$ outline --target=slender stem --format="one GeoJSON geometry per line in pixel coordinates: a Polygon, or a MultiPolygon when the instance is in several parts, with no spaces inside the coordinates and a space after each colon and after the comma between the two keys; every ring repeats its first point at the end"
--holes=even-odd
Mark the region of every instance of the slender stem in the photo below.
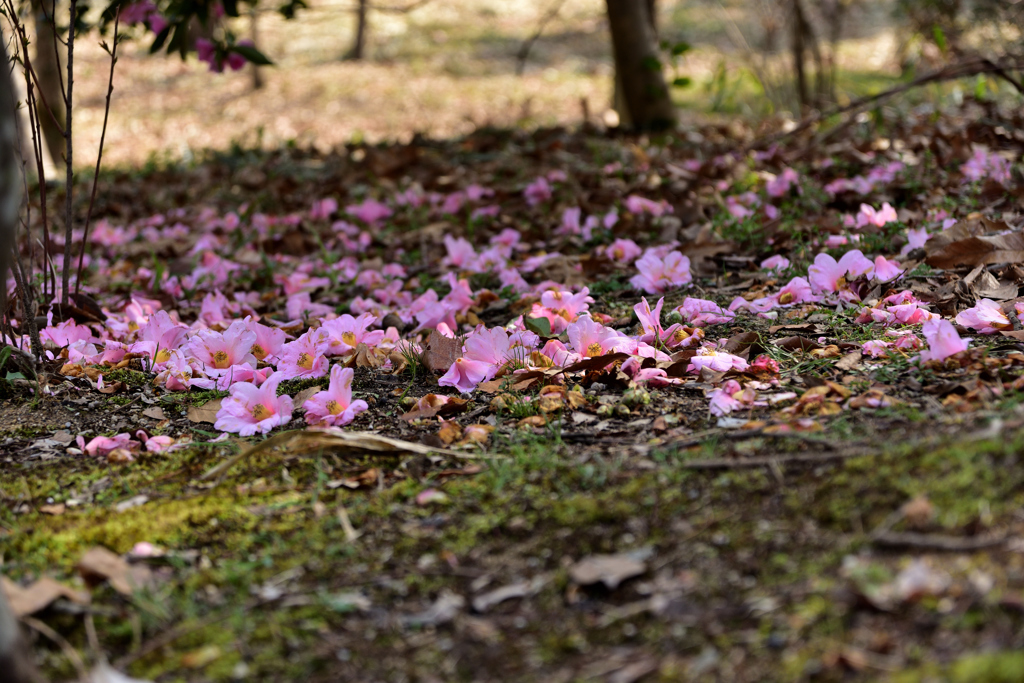
{"type": "Polygon", "coordinates": [[[70,0],[70,25],[67,43],[67,98],[65,134],[66,148],[66,168],[65,235],[61,299],[61,308],[67,306],[69,299],[69,285],[71,266],[71,254],[73,227],[73,155],[72,132],[73,92],[73,66],[77,0],[70,0]]]}
{"type": "Polygon", "coordinates": [[[79,257],[75,288],[76,297],[79,293],[82,277],[84,258],[88,242],[90,223],[96,197],[100,169],[113,89],[113,82],[114,70],[117,59],[116,55],[118,43],[118,33],[120,5],[116,12],[115,17],[112,48],[104,117],[90,199],[85,220],[83,236],[79,257]]]}

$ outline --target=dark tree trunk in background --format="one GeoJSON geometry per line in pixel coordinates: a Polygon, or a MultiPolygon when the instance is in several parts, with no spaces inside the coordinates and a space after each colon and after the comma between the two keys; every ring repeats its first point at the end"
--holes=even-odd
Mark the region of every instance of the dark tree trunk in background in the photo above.
{"type": "MultiPolygon", "coordinates": [[[[257,8],[254,4],[249,10],[250,16],[250,38],[254,44],[259,44],[258,37],[258,13],[257,8]]],[[[264,80],[259,65],[255,64],[251,64],[252,84],[254,90],[260,90],[264,85],[264,80]]]]}
{"type": "MultiPolygon", "coordinates": [[[[13,259],[13,251],[22,198],[23,188],[19,164],[19,140],[18,119],[11,63],[6,53],[6,42],[0,38],[0,304],[6,304],[6,276],[13,259]]],[[[5,601],[0,590],[0,640],[0,646],[10,642],[9,615],[5,601]]],[[[0,674],[4,671],[2,657],[4,652],[0,649],[0,674]]]]}
{"type": "Polygon", "coordinates": [[[613,47],[617,96],[615,106],[620,118],[620,125],[631,129],[648,130],[665,129],[675,124],[675,114],[662,71],[648,3],[635,0],[607,0],[607,8],[613,47]]]}
{"type": "MultiPolygon", "coordinates": [[[[5,41],[0,40],[0,283],[6,283],[6,274],[13,257],[13,250],[22,197],[22,184],[17,151],[19,140],[14,84],[11,73],[12,65],[7,56],[5,41]]],[[[2,589],[0,589],[0,680],[4,683],[32,683],[38,679],[29,657],[29,652],[23,641],[18,623],[10,609],[2,589]]],[[[0,302],[6,298],[6,284],[0,287],[0,302]]]]}
{"type": "Polygon", "coordinates": [[[359,0],[356,13],[357,22],[355,38],[351,49],[346,56],[347,59],[359,61],[365,58],[365,51],[366,35],[368,28],[368,0],[359,0]]]}
{"type": "Polygon", "coordinates": [[[62,66],[58,50],[59,45],[55,37],[55,27],[52,15],[53,4],[47,4],[47,0],[33,0],[32,5],[35,33],[35,54],[32,65],[39,82],[39,88],[42,96],[37,98],[36,105],[37,115],[48,150],[55,167],[60,168],[64,166],[65,143],[62,127],[66,118],[61,81],[62,66]]]}

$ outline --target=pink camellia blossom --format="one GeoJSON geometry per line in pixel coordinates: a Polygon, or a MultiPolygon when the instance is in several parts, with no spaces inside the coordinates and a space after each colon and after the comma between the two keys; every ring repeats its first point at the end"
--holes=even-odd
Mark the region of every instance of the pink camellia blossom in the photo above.
{"type": "Polygon", "coordinates": [[[799,174],[791,168],[787,168],[783,170],[784,171],[766,184],[766,191],[769,196],[778,198],[788,194],[792,186],[799,182],[799,174]]]}
{"type": "Polygon", "coordinates": [[[176,441],[171,437],[166,435],[150,436],[142,429],[136,431],[136,436],[145,447],[147,451],[152,453],[169,452],[176,449],[176,441]]]}
{"type": "Polygon", "coordinates": [[[360,399],[352,400],[352,384],[355,371],[335,364],[331,369],[328,389],[318,392],[306,401],[302,407],[306,410],[305,420],[309,425],[341,426],[352,422],[357,414],[368,409],[368,404],[360,399]]]}
{"type": "Polygon", "coordinates": [[[777,304],[784,307],[804,303],[812,303],[820,301],[820,297],[815,296],[812,292],[811,287],[806,278],[800,277],[794,277],[773,297],[777,304]]]}
{"type": "Polygon", "coordinates": [[[282,380],[300,378],[317,378],[326,375],[328,371],[329,362],[326,355],[330,347],[330,342],[327,334],[323,329],[308,331],[295,340],[284,345],[277,366],[277,371],[274,375],[282,380]]]}
{"type": "Polygon", "coordinates": [[[640,214],[647,213],[655,217],[660,217],[667,213],[672,213],[672,207],[665,201],[655,201],[634,194],[627,197],[625,201],[626,210],[634,214],[640,214]]]}
{"type": "Polygon", "coordinates": [[[121,433],[111,437],[99,436],[95,437],[86,443],[80,434],[77,438],[77,443],[79,447],[85,454],[95,457],[103,457],[107,455],[112,451],[116,449],[134,450],[138,446],[138,442],[133,442],[129,433],[121,433]]]}
{"type": "Polygon", "coordinates": [[[632,262],[643,253],[641,248],[631,239],[620,238],[613,241],[605,250],[605,255],[611,260],[621,265],[627,265],[632,262]]]}
{"type": "Polygon", "coordinates": [[[327,198],[314,201],[310,212],[310,218],[314,220],[328,220],[338,209],[338,204],[336,200],[332,198],[327,198]]]}
{"type": "MultiPolygon", "coordinates": [[[[246,57],[233,50],[227,53],[225,60],[225,64],[233,71],[239,71],[246,65],[247,61],[246,57]]],[[[247,47],[254,47],[253,41],[246,39],[238,41],[237,45],[247,47]]]]}
{"type": "Polygon", "coordinates": [[[831,256],[825,253],[819,253],[814,262],[808,269],[810,286],[815,293],[836,293],[846,289],[848,278],[853,279],[873,272],[874,264],[869,260],[858,250],[852,250],[843,255],[838,262],[831,256]]]}
{"type": "Polygon", "coordinates": [[[483,361],[476,361],[463,357],[459,357],[442,377],[438,379],[438,385],[454,387],[463,393],[468,393],[474,390],[478,384],[485,381],[492,368],[490,364],[483,361]]]}
{"type": "Polygon", "coordinates": [[[884,357],[888,355],[888,349],[893,343],[882,340],[870,340],[861,344],[862,354],[870,356],[873,358],[884,357]]]}
{"type": "Polygon", "coordinates": [[[860,209],[856,218],[856,227],[859,228],[869,225],[873,225],[878,227],[882,227],[888,223],[897,221],[898,219],[895,209],[886,201],[880,210],[876,210],[868,204],[861,204],[860,209]]]}
{"type": "Polygon", "coordinates": [[[348,214],[353,216],[367,224],[375,224],[384,219],[392,215],[392,210],[384,204],[373,199],[366,199],[362,203],[347,206],[345,210],[348,214]]]}
{"type": "Polygon", "coordinates": [[[775,255],[764,260],[760,264],[760,269],[779,272],[790,267],[790,260],[780,255],[775,255]]]}
{"type": "Polygon", "coordinates": [[[983,148],[977,148],[971,158],[961,166],[961,172],[964,176],[965,181],[974,182],[989,178],[1006,186],[1011,178],[1011,166],[1009,161],[997,154],[990,153],[983,148]]]}
{"type": "Polygon", "coordinates": [[[1012,324],[998,303],[989,299],[980,299],[975,306],[959,313],[955,318],[955,322],[960,325],[971,329],[982,334],[993,334],[1001,330],[1012,329],[1012,324]]]}
{"type": "Polygon", "coordinates": [[[256,334],[248,330],[243,321],[235,321],[223,334],[210,330],[200,330],[188,342],[187,353],[198,361],[204,374],[214,377],[230,374],[235,366],[248,365],[253,370],[257,364],[256,357],[250,352],[256,340],[256,334]]]}
{"type": "Polygon", "coordinates": [[[547,179],[543,177],[539,177],[524,188],[524,196],[528,205],[532,207],[549,200],[552,196],[552,191],[547,179]]]}
{"type": "Polygon", "coordinates": [[[154,380],[154,384],[163,385],[170,391],[185,391],[189,388],[193,375],[193,369],[181,351],[174,350],[169,353],[168,359],[164,362],[163,367],[154,380]]]}
{"type": "Polygon", "coordinates": [[[915,249],[923,248],[930,236],[926,228],[919,228],[917,229],[908,229],[906,233],[907,243],[900,252],[900,256],[904,257],[915,249]]]}
{"type": "Polygon", "coordinates": [[[198,60],[207,63],[211,71],[218,73],[223,72],[223,64],[217,59],[216,52],[216,46],[210,40],[203,38],[198,38],[195,44],[198,60]]]}
{"type": "Polygon", "coordinates": [[[277,358],[284,346],[286,335],[283,330],[271,327],[252,320],[251,316],[247,316],[244,321],[247,329],[255,334],[256,338],[251,348],[251,352],[258,361],[264,361],[273,360],[277,358]]]}
{"type": "Polygon", "coordinates": [[[580,235],[582,231],[581,221],[582,217],[582,210],[578,207],[568,207],[563,212],[560,226],[555,230],[555,234],[567,236],[580,235]]]}
{"type": "Polygon", "coordinates": [[[679,313],[685,323],[695,326],[721,324],[731,322],[735,317],[735,313],[724,309],[714,301],[690,297],[686,297],[675,311],[679,313]]]}
{"type": "Polygon", "coordinates": [[[698,349],[698,355],[691,358],[686,371],[695,374],[699,374],[702,368],[707,368],[716,372],[724,372],[730,370],[745,371],[748,367],[747,361],[740,357],[723,351],[719,351],[712,346],[705,346],[698,349]]]}
{"type": "Polygon", "coordinates": [[[648,294],[661,294],[689,283],[692,281],[689,258],[676,251],[672,251],[662,259],[649,252],[634,264],[640,273],[629,280],[635,288],[642,290],[648,294]]]}
{"type": "Polygon", "coordinates": [[[913,303],[896,305],[888,307],[888,312],[892,314],[897,322],[904,324],[919,324],[937,317],[935,314],[922,307],[920,303],[915,302],[913,303]]]}
{"type": "Polygon", "coordinates": [[[927,350],[921,352],[920,357],[921,362],[936,361],[942,361],[949,357],[967,349],[972,338],[960,338],[952,323],[942,318],[935,318],[924,322],[922,331],[929,346],[927,350]]]}
{"type": "Polygon", "coordinates": [[[660,298],[653,310],[645,297],[642,297],[641,302],[635,305],[633,309],[641,325],[642,333],[639,338],[646,343],[650,343],[654,342],[662,337],[664,331],[660,321],[660,317],[665,298],[660,298]]]}
{"type": "Polygon", "coordinates": [[[903,275],[904,270],[900,268],[900,264],[894,260],[887,260],[883,255],[878,255],[874,261],[874,272],[873,277],[880,282],[884,283],[896,280],[903,275]]]}
{"type": "Polygon", "coordinates": [[[904,351],[915,351],[921,349],[923,345],[921,340],[910,331],[896,331],[890,330],[886,333],[896,337],[896,339],[892,344],[893,347],[904,351]]]}
{"type": "Polygon", "coordinates": [[[471,360],[484,362],[492,366],[493,370],[489,371],[487,379],[491,379],[500,367],[509,360],[511,343],[508,333],[501,326],[488,329],[481,329],[472,333],[465,338],[463,356],[471,360]]]}
{"type": "Polygon", "coordinates": [[[444,244],[447,251],[447,255],[442,261],[442,265],[462,270],[469,270],[475,272],[479,272],[476,267],[478,255],[473,246],[469,241],[461,237],[455,238],[447,234],[444,238],[444,244]]]}
{"type": "Polygon", "coordinates": [[[752,388],[743,389],[738,381],[730,379],[723,383],[721,387],[708,392],[709,404],[709,409],[712,415],[719,416],[727,415],[729,413],[753,407],[756,399],[756,393],[752,388]]]}
{"type": "Polygon", "coordinates": [[[566,332],[570,342],[569,346],[577,354],[582,357],[596,357],[623,350],[630,340],[617,332],[596,322],[588,316],[582,316],[574,323],[568,325],[566,332]]]}
{"type": "Polygon", "coordinates": [[[360,342],[371,347],[380,343],[386,333],[382,330],[369,331],[369,326],[376,324],[376,315],[365,313],[357,317],[345,314],[337,318],[329,320],[323,322],[320,329],[325,333],[329,345],[325,355],[330,356],[343,355],[354,350],[360,342]]]}
{"type": "Polygon", "coordinates": [[[250,436],[258,433],[266,433],[278,426],[285,425],[291,421],[293,406],[292,398],[286,395],[277,396],[277,388],[283,378],[279,373],[275,373],[258,388],[253,384],[242,382],[233,384],[229,391],[229,396],[223,399],[214,427],[220,431],[236,433],[242,436],[250,436]]]}
{"type": "Polygon", "coordinates": [[[553,333],[558,334],[566,330],[568,324],[576,320],[581,315],[587,312],[594,299],[589,296],[589,289],[585,287],[578,293],[574,294],[569,291],[555,291],[549,290],[542,293],[540,304],[534,304],[529,317],[543,317],[548,319],[553,333]]]}

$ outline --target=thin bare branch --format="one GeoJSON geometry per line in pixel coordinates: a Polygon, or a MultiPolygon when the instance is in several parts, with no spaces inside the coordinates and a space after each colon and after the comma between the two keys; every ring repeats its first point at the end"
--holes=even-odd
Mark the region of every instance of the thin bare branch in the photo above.
{"type": "Polygon", "coordinates": [[[90,224],[96,197],[106,131],[108,123],[113,86],[114,71],[117,60],[117,49],[119,42],[118,32],[120,11],[120,5],[116,12],[115,16],[109,75],[105,106],[104,118],[103,122],[90,198],[85,221],[82,243],[80,250],[75,288],[75,295],[79,294],[82,277],[84,258],[88,241],[90,224]]]}

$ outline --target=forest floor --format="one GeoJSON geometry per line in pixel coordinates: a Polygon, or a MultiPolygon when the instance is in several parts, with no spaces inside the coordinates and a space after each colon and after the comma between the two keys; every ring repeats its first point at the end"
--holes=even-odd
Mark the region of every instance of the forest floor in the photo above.
{"type": "MultiPolygon", "coordinates": [[[[544,367],[462,396],[413,359],[408,368],[365,347],[340,359],[355,370],[354,395],[369,405],[343,433],[366,432],[401,440],[395,452],[359,450],[333,432],[305,431],[299,419],[266,437],[225,436],[212,425],[225,391],[168,391],[139,363],[72,362],[59,343],[35,381],[9,361],[0,411],[0,534],[7,587],[34,638],[36,658],[51,680],[70,680],[102,658],[135,678],[158,681],[300,680],[473,681],[878,680],[1020,681],[1024,676],[1024,352],[1019,322],[973,338],[969,348],[937,362],[894,347],[876,359],[862,343],[921,331],[919,321],[894,320],[883,298],[905,289],[923,310],[950,319],[987,297],[1012,310],[1024,279],[1020,158],[1024,119],[990,102],[969,100],[957,111],[901,113],[886,109],[835,129],[832,138],[793,135],[755,155],[729,154],[755,138],[743,125],[709,126],[671,137],[620,138],[591,130],[479,131],[460,139],[376,146],[354,144],[327,154],[297,147],[210,153],[192,163],[104,173],[95,215],[106,220],[85,280],[99,305],[71,311],[76,327],[108,340],[132,301],[169,310],[191,325],[209,313],[201,293],[178,297],[146,282],[218,263],[246,263],[217,287],[266,318],[283,321],[288,275],[303,263],[338,264],[327,243],[341,234],[309,208],[325,197],[345,206],[376,196],[395,210],[351,256],[363,271],[398,262],[409,272],[408,291],[446,293],[443,237],[463,236],[479,251],[505,227],[519,232],[532,255],[557,254],[523,276],[590,291],[590,313],[624,334],[637,334],[635,265],[617,263],[605,249],[615,238],[672,247],[689,256],[694,282],[665,293],[666,313],[693,296],[722,304],[766,297],[826,251],[837,256],[852,247],[901,259],[904,279],[889,285],[864,278],[839,285],[850,297],[775,308],[768,317],[745,313],[703,326],[706,341],[751,363],[764,355],[778,371],[689,371],[693,348],[644,365],[676,384],[634,382],[615,353],[571,370],[544,367]],[[416,185],[443,198],[477,184],[493,190],[497,216],[473,218],[468,204],[433,219],[395,202],[397,192],[416,185]],[[168,437],[175,450],[86,456],[79,442],[139,431],[168,437]],[[970,182],[969,162],[978,144],[1013,161],[1011,175],[970,182]],[[709,399],[731,379],[750,387],[759,400],[731,413],[710,414],[709,399]],[[617,207],[620,222],[587,240],[565,228],[564,208],[599,217],[617,207]],[[850,228],[842,216],[893,204],[899,218],[850,228]],[[146,237],[156,214],[188,224],[188,234],[171,239],[146,237]],[[411,404],[431,393],[451,398],[439,414],[410,415],[411,404]],[[554,170],[551,196],[532,206],[522,191],[554,170]],[[625,208],[632,194],[672,207],[666,216],[625,208]],[[766,188],[788,168],[800,179],[781,195],[766,188]],[[773,254],[791,260],[779,273],[757,266],[773,254]],[[257,213],[282,218],[256,239],[257,213]],[[931,239],[895,256],[917,229],[931,239]],[[876,323],[859,320],[865,306],[880,312],[876,323]],[[857,179],[854,187],[822,189],[832,181],[857,179]],[[263,260],[246,260],[257,239],[263,260]]],[[[538,304],[538,294],[502,288],[493,273],[465,273],[476,299],[458,322],[503,327],[538,304]]],[[[313,299],[343,314],[366,290],[337,279],[313,290],[313,299]]],[[[286,381],[278,390],[293,396],[327,385],[326,378],[286,381]]]]}

